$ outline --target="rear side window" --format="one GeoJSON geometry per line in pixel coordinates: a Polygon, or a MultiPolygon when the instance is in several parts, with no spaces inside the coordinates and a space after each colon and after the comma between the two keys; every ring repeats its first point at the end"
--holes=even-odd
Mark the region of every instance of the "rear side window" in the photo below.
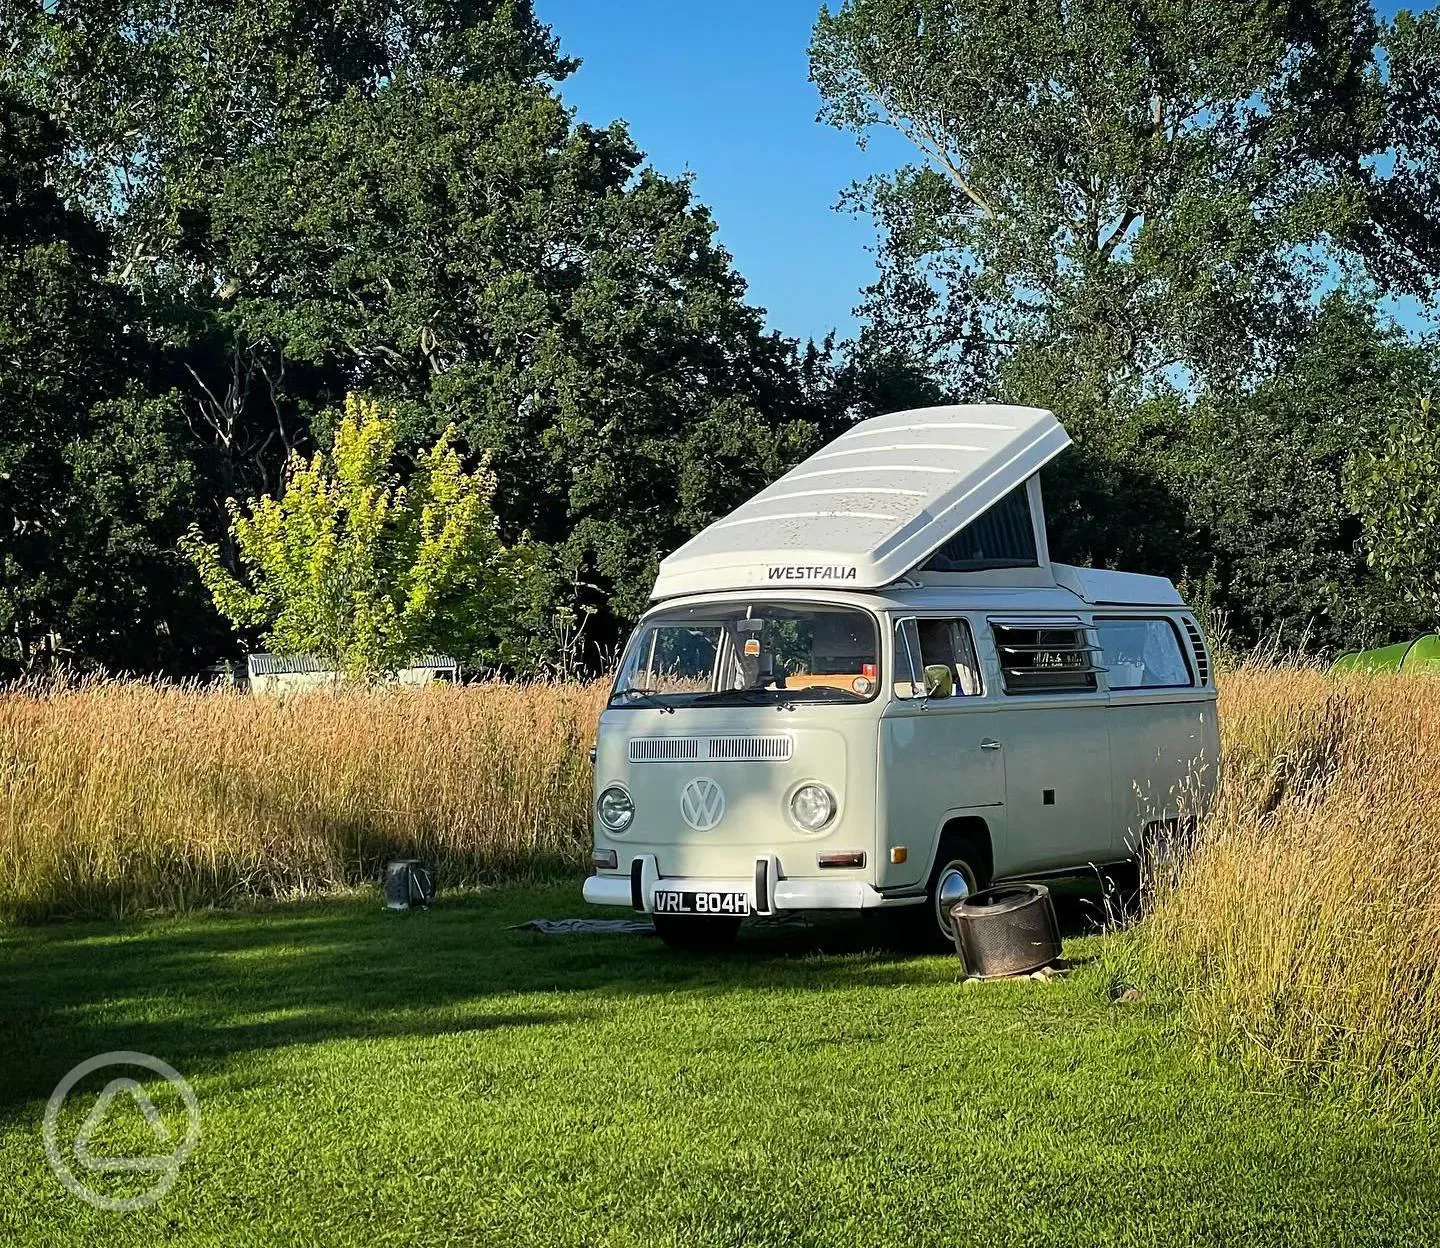
{"type": "Polygon", "coordinates": [[[1095,691],[1097,687],[1095,649],[1090,643],[1085,626],[1078,621],[1073,624],[1038,622],[1033,625],[1019,623],[991,624],[1007,694],[1034,694],[1095,691]]]}
{"type": "Polygon", "coordinates": [[[1194,683],[1175,624],[1167,618],[1113,618],[1096,620],[1096,627],[1104,657],[1108,683],[1112,689],[1146,689],[1188,687],[1194,683]]]}

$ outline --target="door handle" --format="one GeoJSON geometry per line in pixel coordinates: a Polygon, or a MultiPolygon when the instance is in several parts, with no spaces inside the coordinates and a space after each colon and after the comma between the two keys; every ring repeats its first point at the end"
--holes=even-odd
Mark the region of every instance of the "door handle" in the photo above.
{"type": "Polygon", "coordinates": [[[1001,749],[1001,743],[994,739],[986,738],[980,744],[980,750],[993,751],[1001,749]]]}

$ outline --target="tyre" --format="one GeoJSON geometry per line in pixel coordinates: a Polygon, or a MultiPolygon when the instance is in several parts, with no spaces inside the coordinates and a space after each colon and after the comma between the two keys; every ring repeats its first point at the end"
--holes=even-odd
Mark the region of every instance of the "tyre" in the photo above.
{"type": "Polygon", "coordinates": [[[1153,909],[1157,894],[1164,887],[1173,886],[1184,863],[1193,852],[1196,838],[1196,822],[1192,816],[1155,821],[1143,830],[1137,855],[1138,875],[1137,907],[1139,914],[1145,915],[1153,909]]]}
{"type": "Polygon", "coordinates": [[[937,951],[955,949],[953,928],[949,914],[950,908],[966,897],[988,886],[989,882],[980,856],[971,845],[953,843],[942,843],[928,882],[923,914],[915,916],[921,925],[921,938],[926,946],[937,951]]]}
{"type": "Polygon", "coordinates": [[[1118,925],[1138,915],[1142,883],[1140,862],[1136,860],[1110,864],[1100,870],[1099,875],[1102,891],[1103,922],[1109,925],[1118,925]]]}
{"type": "Polygon", "coordinates": [[[725,948],[734,942],[741,925],[741,919],[737,917],[681,917],[657,914],[652,917],[656,931],[664,943],[671,948],[702,951],[725,948]]]}

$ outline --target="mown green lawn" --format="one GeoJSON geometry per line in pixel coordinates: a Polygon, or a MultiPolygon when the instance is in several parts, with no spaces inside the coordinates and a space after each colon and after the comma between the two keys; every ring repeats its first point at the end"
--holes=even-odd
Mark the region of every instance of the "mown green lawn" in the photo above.
{"type": "MultiPolygon", "coordinates": [[[[1440,1236],[1440,1189],[1432,1146],[1416,1122],[1387,1126],[1312,1093],[1254,1087],[1196,1057],[1163,1008],[1110,1002],[1103,969],[1093,961],[1063,983],[962,986],[952,960],[867,951],[857,926],[752,931],[726,956],[690,958],[641,936],[545,936],[506,929],[527,918],[582,913],[574,887],[448,896],[434,912],[395,916],[368,899],[116,926],[64,925],[0,933],[0,1244],[753,1244],[1430,1243],[1440,1236]],[[43,1160],[39,1121],[52,1088],[75,1063],[103,1051],[146,1051],[180,1069],[201,1104],[202,1141],[167,1198],[140,1213],[98,1213],[61,1188],[43,1160]]],[[[90,1146],[142,1138],[145,1124],[129,1099],[90,1146]]],[[[1071,941],[1070,955],[1094,958],[1094,939],[1071,941]]],[[[104,1176],[113,1195],[135,1176],[104,1176]]],[[[182,1124],[157,1088],[167,1124],[182,1124]]]]}

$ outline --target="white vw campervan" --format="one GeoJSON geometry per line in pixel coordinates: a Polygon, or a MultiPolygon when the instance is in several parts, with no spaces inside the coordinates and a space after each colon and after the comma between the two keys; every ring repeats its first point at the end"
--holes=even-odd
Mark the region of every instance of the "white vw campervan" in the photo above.
{"type": "Polygon", "coordinates": [[[874,417],[854,427],[661,562],[650,609],[627,644],[595,750],[594,873],[584,884],[585,900],[647,912],[669,943],[706,944],[732,939],[744,917],[793,911],[894,909],[922,922],[936,940],[950,940],[949,906],[998,877],[1066,872],[1131,858],[1147,833],[1193,815],[1214,788],[1218,758],[1215,688],[1202,632],[1169,580],[1051,563],[1037,472],[1071,441],[1050,411],[983,404],[931,408],[874,417]]]}

